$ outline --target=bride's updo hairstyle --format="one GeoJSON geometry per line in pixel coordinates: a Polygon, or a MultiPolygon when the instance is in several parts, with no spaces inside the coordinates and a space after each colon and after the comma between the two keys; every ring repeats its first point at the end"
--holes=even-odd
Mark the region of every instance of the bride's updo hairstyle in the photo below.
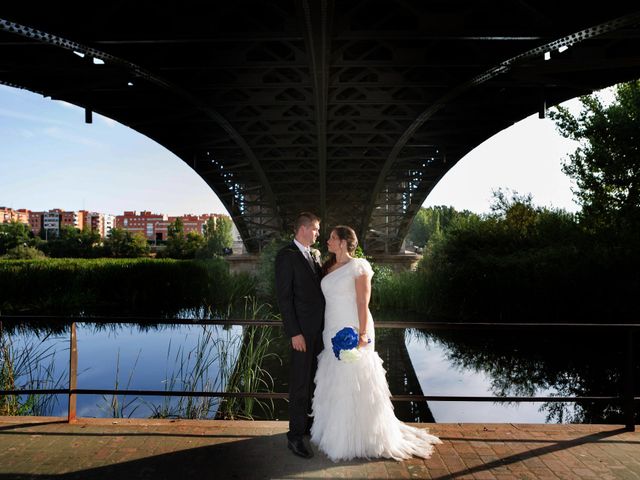
{"type": "MultiPolygon", "coordinates": [[[[330,231],[335,233],[340,240],[346,240],[347,252],[352,256],[358,245],[358,241],[356,233],[351,227],[342,225],[337,225],[330,231]]],[[[329,253],[329,258],[324,262],[322,267],[323,275],[327,273],[336,262],[336,257],[334,253],[329,253]]]]}

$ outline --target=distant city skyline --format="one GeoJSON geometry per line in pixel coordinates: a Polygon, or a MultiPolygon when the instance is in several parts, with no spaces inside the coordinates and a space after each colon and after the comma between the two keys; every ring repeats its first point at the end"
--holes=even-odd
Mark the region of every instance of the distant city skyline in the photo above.
{"type": "MultiPolygon", "coordinates": [[[[87,210],[110,214],[136,210],[178,216],[186,214],[228,213],[216,195],[198,174],[170,151],[135,131],[110,119],[94,113],[94,124],[84,124],[84,110],[67,103],[48,99],[34,93],[0,85],[0,206],[33,210],[87,210]]],[[[447,205],[480,213],[488,212],[492,201],[492,191],[501,188],[533,195],[534,203],[574,211],[579,209],[573,200],[570,179],[561,172],[561,161],[576,149],[576,143],[563,138],[556,132],[552,121],[532,115],[488,140],[469,153],[449,171],[426,199],[424,206],[447,205]]],[[[574,99],[566,104],[575,109],[579,103],[574,99]]]]}

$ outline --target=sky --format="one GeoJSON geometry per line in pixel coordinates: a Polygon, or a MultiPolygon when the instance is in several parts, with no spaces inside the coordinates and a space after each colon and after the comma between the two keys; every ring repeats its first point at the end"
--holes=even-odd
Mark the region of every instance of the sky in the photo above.
{"type": "MultiPolygon", "coordinates": [[[[84,124],[84,110],[67,103],[52,100],[30,92],[0,85],[0,206],[38,211],[59,208],[66,210],[88,210],[118,215],[127,210],[148,210],[169,215],[220,213],[227,212],[216,195],[189,166],[163,147],[131,129],[94,112],[92,124],[84,124]]],[[[570,180],[561,170],[561,163],[576,147],[575,143],[561,137],[550,119],[538,119],[536,114],[502,131],[479,146],[458,162],[443,178],[426,199],[424,206],[447,205],[480,213],[489,212],[492,201],[492,192],[500,188],[532,195],[534,204],[576,211],[579,207],[574,203],[570,180]]],[[[575,99],[567,103],[573,110],[579,107],[575,99]]]]}

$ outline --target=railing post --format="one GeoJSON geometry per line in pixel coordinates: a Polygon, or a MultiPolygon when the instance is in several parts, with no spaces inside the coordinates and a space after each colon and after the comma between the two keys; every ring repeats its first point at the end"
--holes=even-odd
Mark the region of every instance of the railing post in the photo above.
{"type": "Polygon", "coordinates": [[[625,428],[631,431],[635,431],[635,403],[634,399],[635,393],[634,351],[634,327],[628,328],[626,355],[625,378],[623,399],[623,410],[625,421],[625,428]]]}
{"type": "Polygon", "coordinates": [[[76,394],[71,392],[77,388],[77,364],[78,366],[77,348],[76,323],[72,321],[70,336],[70,352],[69,375],[69,385],[68,408],[68,422],[72,423],[76,421],[76,394]]]}

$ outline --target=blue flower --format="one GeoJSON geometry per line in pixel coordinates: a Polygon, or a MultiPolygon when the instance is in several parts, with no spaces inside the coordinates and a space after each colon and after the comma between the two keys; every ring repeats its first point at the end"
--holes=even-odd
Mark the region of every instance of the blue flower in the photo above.
{"type": "Polygon", "coordinates": [[[345,327],[337,332],[335,336],[331,339],[333,352],[336,358],[340,359],[340,354],[342,350],[348,350],[357,349],[359,341],[358,333],[356,329],[352,327],[345,327]]]}

